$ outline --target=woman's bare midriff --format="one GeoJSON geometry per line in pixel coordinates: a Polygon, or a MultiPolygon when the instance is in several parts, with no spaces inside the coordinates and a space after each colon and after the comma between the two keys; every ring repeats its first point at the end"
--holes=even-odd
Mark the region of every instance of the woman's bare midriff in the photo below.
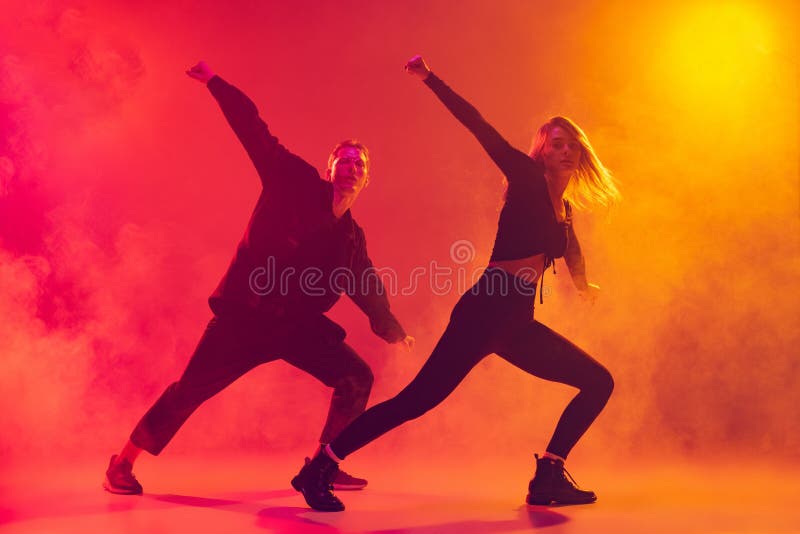
{"type": "Polygon", "coordinates": [[[489,267],[498,267],[532,284],[536,283],[544,270],[545,254],[542,253],[520,259],[493,261],[489,263],[489,267]]]}

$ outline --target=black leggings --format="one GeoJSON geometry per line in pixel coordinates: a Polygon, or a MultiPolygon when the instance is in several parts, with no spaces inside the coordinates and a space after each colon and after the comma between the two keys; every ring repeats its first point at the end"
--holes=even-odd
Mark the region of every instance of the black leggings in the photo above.
{"type": "Polygon", "coordinates": [[[491,353],[495,353],[519,368],[537,377],[570,385],[580,389],[563,413],[546,450],[565,458],[606,404],[614,385],[611,375],[602,365],[569,341],[532,318],[536,288],[498,268],[489,268],[472,288],[463,295],[452,312],[448,326],[431,355],[413,381],[393,398],[374,406],[359,416],[330,443],[332,451],[341,459],[401,424],[422,415],[443,401],[458,385],[478,362],[491,353]]]}

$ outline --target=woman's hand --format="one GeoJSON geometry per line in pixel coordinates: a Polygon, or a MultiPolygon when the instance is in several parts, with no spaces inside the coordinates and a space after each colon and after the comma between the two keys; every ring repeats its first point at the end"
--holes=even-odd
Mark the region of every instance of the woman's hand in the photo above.
{"type": "Polygon", "coordinates": [[[429,75],[431,71],[425,62],[422,56],[418,55],[411,58],[404,67],[407,72],[418,77],[422,80],[425,80],[429,75]]]}
{"type": "Polygon", "coordinates": [[[600,287],[596,284],[588,283],[586,289],[577,291],[579,295],[584,301],[588,301],[590,304],[594,304],[599,296],[600,291],[600,287]]]}
{"type": "Polygon", "coordinates": [[[187,75],[205,84],[212,78],[215,74],[210,68],[206,62],[201,61],[186,71],[187,75]]]}

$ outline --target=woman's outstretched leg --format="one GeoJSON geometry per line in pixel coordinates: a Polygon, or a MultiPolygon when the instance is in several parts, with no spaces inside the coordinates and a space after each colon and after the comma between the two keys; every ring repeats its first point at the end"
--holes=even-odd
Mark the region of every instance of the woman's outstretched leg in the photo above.
{"type": "Polygon", "coordinates": [[[344,511],[344,505],[330,490],[329,485],[338,468],[338,461],[401,424],[422,415],[443,401],[457,386],[477,363],[487,354],[481,332],[472,321],[457,321],[454,317],[433,352],[413,381],[395,397],[374,406],[359,416],[336,438],[307,464],[292,481],[293,487],[302,493],[309,506],[320,511],[344,511]]]}

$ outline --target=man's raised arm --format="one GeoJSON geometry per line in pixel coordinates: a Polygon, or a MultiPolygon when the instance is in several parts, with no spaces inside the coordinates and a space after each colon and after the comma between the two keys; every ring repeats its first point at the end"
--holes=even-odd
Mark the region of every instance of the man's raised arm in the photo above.
{"type": "Polygon", "coordinates": [[[298,173],[310,173],[317,177],[316,171],[308,164],[281,145],[276,137],[271,134],[267,125],[259,115],[257,107],[244,93],[215,74],[205,61],[201,61],[186,71],[187,75],[205,84],[218,102],[225,117],[251,159],[265,187],[273,182],[282,182],[282,178],[295,179],[298,173]]]}

